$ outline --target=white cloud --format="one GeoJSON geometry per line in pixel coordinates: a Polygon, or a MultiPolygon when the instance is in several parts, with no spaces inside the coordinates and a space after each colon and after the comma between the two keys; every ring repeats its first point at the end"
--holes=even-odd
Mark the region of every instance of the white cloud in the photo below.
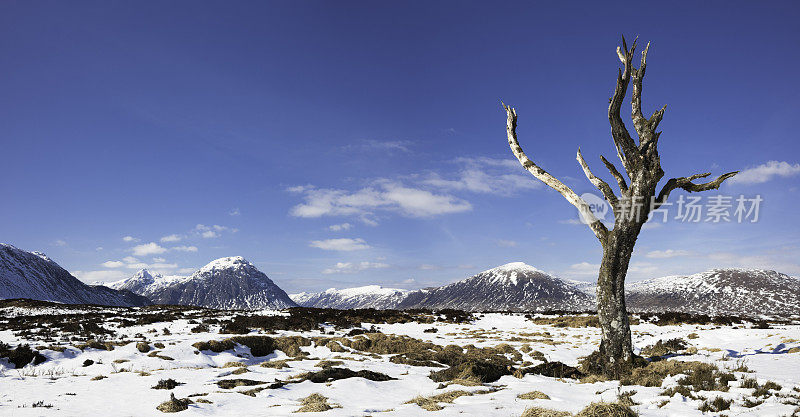
{"type": "Polygon", "coordinates": [[[419,266],[420,271],[421,270],[439,270],[443,269],[441,266],[429,264],[423,264],[419,266]]]}
{"type": "Polygon", "coordinates": [[[501,247],[515,247],[519,244],[515,241],[511,240],[503,240],[501,239],[497,241],[497,245],[501,247]]]}
{"type": "Polygon", "coordinates": [[[164,236],[159,240],[163,243],[172,242],[176,242],[181,241],[183,237],[180,235],[176,234],[172,234],[170,235],[164,236]]]}
{"type": "Polygon", "coordinates": [[[157,254],[161,254],[167,251],[167,249],[161,246],[154,242],[148,243],[135,246],[132,250],[134,255],[141,256],[153,255],[157,254]]]}
{"type": "Polygon", "coordinates": [[[208,230],[203,232],[202,231],[201,236],[204,238],[215,238],[219,236],[220,235],[216,232],[212,230],[208,230]]]}
{"type": "Polygon", "coordinates": [[[570,266],[567,272],[571,274],[580,275],[594,275],[598,274],[600,266],[599,264],[593,264],[586,261],[582,262],[570,265],[570,266]]]}
{"type": "Polygon", "coordinates": [[[100,246],[96,248],[96,251],[102,251],[104,248],[100,246]]]}
{"type": "Polygon", "coordinates": [[[352,251],[368,249],[371,247],[361,238],[352,239],[348,238],[339,238],[337,239],[318,240],[310,242],[309,246],[325,250],[344,251],[352,251]]]}
{"type": "Polygon", "coordinates": [[[293,188],[291,191],[305,194],[305,203],[297,205],[290,210],[290,214],[297,217],[312,218],[324,216],[342,216],[353,215],[360,216],[365,222],[374,223],[373,214],[379,210],[394,211],[410,217],[428,217],[471,210],[472,206],[466,201],[447,194],[436,194],[423,189],[407,187],[396,181],[376,181],[376,186],[363,188],[355,192],[333,189],[319,189],[306,186],[293,188]]]}
{"type": "Polygon", "coordinates": [[[130,264],[131,263],[136,263],[140,261],[136,258],[131,256],[126,256],[128,257],[123,258],[123,262],[130,264]]]}
{"type": "Polygon", "coordinates": [[[56,240],[53,244],[56,246],[62,247],[67,245],[67,242],[63,240],[59,239],[60,240],[56,240]]]}
{"type": "Polygon", "coordinates": [[[154,262],[161,263],[166,262],[166,259],[161,257],[154,257],[153,260],[154,262]]]}
{"type": "Polygon", "coordinates": [[[228,214],[231,216],[240,216],[241,214],[239,208],[234,208],[230,210],[228,214]]]}
{"type": "Polygon", "coordinates": [[[776,161],[772,160],[760,165],[743,170],[729,180],[730,183],[753,184],[763,183],[768,181],[775,177],[790,177],[800,174],[800,164],[797,163],[793,164],[783,161],[776,161]]]}
{"type": "Polygon", "coordinates": [[[177,270],[177,273],[182,274],[190,274],[196,271],[196,269],[194,268],[181,268],[177,270]]]}
{"type": "Polygon", "coordinates": [[[125,263],[121,261],[107,261],[101,264],[105,267],[108,268],[117,268],[121,267],[125,265],[125,263]]]}
{"type": "Polygon", "coordinates": [[[87,283],[102,282],[109,282],[116,281],[129,277],[127,272],[116,270],[101,270],[97,271],[73,271],[72,275],[87,283]]]}
{"type": "Polygon", "coordinates": [[[349,223],[343,223],[341,224],[335,224],[328,227],[329,230],[334,231],[344,231],[348,230],[353,226],[349,223]]]}
{"type": "Polygon", "coordinates": [[[169,249],[181,252],[197,252],[198,248],[195,246],[176,246],[169,249]]]}
{"type": "Polygon", "coordinates": [[[140,239],[130,236],[126,236],[122,238],[123,241],[128,242],[138,242],[140,239]]]}
{"type": "Polygon", "coordinates": [[[368,262],[364,261],[364,262],[353,263],[349,262],[338,262],[334,267],[326,269],[322,271],[323,274],[346,273],[354,273],[359,272],[370,269],[375,269],[386,268],[390,266],[384,263],[374,262],[368,262]]]}
{"type": "Polygon", "coordinates": [[[677,257],[687,256],[691,255],[691,252],[686,250],[679,250],[668,249],[664,250],[656,250],[648,252],[645,256],[652,259],[663,259],[677,257]]]}

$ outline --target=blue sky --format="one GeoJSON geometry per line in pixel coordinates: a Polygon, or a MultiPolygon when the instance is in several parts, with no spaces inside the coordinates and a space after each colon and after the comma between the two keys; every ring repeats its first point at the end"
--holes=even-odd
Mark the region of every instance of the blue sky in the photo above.
{"type": "Polygon", "coordinates": [[[619,62],[614,51],[620,34],[651,41],[644,95],[646,114],[668,103],[660,146],[666,177],[747,169],[744,179],[722,186],[722,195],[762,195],[759,222],[688,223],[674,222],[648,227],[639,238],[630,279],[697,272],[712,267],[761,267],[800,276],[799,201],[800,170],[798,149],[800,10],[796,2],[609,3],[605,2],[482,3],[474,2],[3,2],[0,6],[0,136],[4,174],[0,178],[0,240],[24,249],[43,251],[86,282],[120,280],[144,265],[166,275],[185,274],[220,256],[244,255],[289,292],[371,284],[410,288],[446,283],[507,262],[522,261],[569,279],[592,280],[600,257],[600,246],[567,202],[518,167],[506,144],[501,98],[518,109],[520,142],[533,159],[580,193],[595,191],[574,159],[578,145],[596,173],[607,178],[597,155],[614,156],[606,112],[619,62]]]}

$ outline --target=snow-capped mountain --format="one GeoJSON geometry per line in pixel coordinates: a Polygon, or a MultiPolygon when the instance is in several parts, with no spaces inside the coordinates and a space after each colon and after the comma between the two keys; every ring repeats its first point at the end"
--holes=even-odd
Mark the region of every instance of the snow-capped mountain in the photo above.
{"type": "Polygon", "coordinates": [[[119,291],[103,286],[91,286],[80,281],[52,260],[42,253],[25,251],[8,244],[0,243],[0,299],[23,298],[72,304],[93,304],[115,306],[139,306],[151,304],[148,299],[128,291],[119,291]]]}
{"type": "Polygon", "coordinates": [[[715,269],[688,276],[669,276],[631,283],[627,285],[626,294],[627,305],[631,311],[679,311],[707,315],[723,314],[757,316],[767,315],[800,314],[800,280],[775,271],[766,270],[729,268],[731,269],[715,269]]]}
{"type": "Polygon", "coordinates": [[[594,304],[590,296],[561,279],[552,276],[529,265],[519,262],[514,262],[485,271],[464,280],[443,286],[410,292],[400,304],[398,308],[426,308],[439,309],[448,308],[472,311],[488,311],[493,310],[528,311],[563,310],[579,311],[592,309],[594,304]]]}
{"type": "Polygon", "coordinates": [[[339,290],[332,288],[322,292],[312,293],[304,293],[291,294],[290,296],[298,305],[306,307],[345,309],[371,308],[380,309],[387,309],[396,308],[399,303],[405,298],[408,292],[407,290],[388,288],[375,285],[366,286],[339,290]]]}
{"type": "Polygon", "coordinates": [[[157,274],[154,276],[146,270],[141,270],[129,279],[114,284],[115,288],[126,289],[147,297],[157,304],[191,305],[222,309],[280,309],[298,306],[283,290],[252,264],[240,256],[216,259],[188,277],[163,277],[157,274]]]}

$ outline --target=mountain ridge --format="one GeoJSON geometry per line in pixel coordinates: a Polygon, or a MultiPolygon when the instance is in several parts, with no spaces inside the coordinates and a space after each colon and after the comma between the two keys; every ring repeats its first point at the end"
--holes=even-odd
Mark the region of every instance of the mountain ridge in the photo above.
{"type": "Polygon", "coordinates": [[[68,304],[89,304],[115,306],[140,306],[152,304],[149,299],[125,290],[120,291],[104,286],[94,286],[83,283],[43,253],[35,251],[29,252],[5,243],[0,243],[0,299],[26,298],[34,300],[58,302],[68,304]]]}

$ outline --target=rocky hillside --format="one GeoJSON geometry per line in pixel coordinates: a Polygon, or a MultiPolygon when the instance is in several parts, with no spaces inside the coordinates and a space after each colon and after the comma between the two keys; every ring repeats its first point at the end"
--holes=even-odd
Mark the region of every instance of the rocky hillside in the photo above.
{"type": "Polygon", "coordinates": [[[398,289],[386,288],[375,285],[359,287],[338,290],[334,288],[329,289],[325,291],[316,293],[303,293],[291,294],[290,297],[299,305],[305,307],[348,309],[366,308],[385,309],[397,308],[398,304],[404,299],[409,291],[398,289]]]}
{"type": "Polygon", "coordinates": [[[114,306],[139,306],[151,304],[148,299],[128,291],[119,291],[103,286],[91,286],[82,282],[45,255],[39,252],[30,252],[19,249],[11,245],[0,243],[0,299],[22,298],[71,304],[92,304],[114,306]]]}
{"type": "Polygon", "coordinates": [[[723,314],[756,316],[761,315],[775,315],[800,314],[800,280],[778,272],[769,270],[745,269],[730,268],[732,269],[715,269],[687,276],[669,276],[627,284],[627,303],[631,311],[679,311],[700,314],[723,314]]]}

